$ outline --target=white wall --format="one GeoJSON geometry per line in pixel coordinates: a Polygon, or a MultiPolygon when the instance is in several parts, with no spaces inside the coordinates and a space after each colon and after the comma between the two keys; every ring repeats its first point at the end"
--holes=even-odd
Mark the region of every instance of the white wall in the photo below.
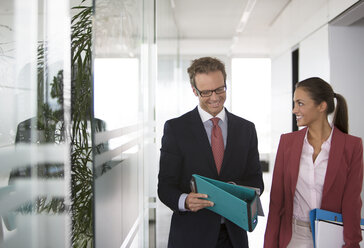
{"type": "MultiPolygon", "coordinates": [[[[363,109],[364,75],[363,69],[364,67],[364,19],[355,24],[350,26],[329,26],[329,42],[331,66],[330,74],[331,76],[331,82],[335,91],[343,95],[347,101],[349,112],[349,133],[364,139],[364,131],[362,127],[364,122],[363,109]]],[[[362,199],[364,199],[364,192],[362,189],[362,199]]],[[[362,216],[364,216],[364,209],[362,206],[362,216]]]]}
{"type": "Polygon", "coordinates": [[[313,1],[301,0],[292,0],[280,15],[272,24],[270,31],[270,36],[271,52],[272,58],[289,50],[314,32],[319,29],[348,8],[358,1],[356,0],[317,0],[313,1]]]}
{"type": "Polygon", "coordinates": [[[330,66],[329,55],[328,32],[328,25],[325,25],[319,29],[303,40],[299,44],[299,81],[306,79],[310,77],[320,77],[326,81],[330,82],[330,66]]]}
{"type": "Polygon", "coordinates": [[[363,70],[364,66],[364,19],[359,23],[348,27],[338,26],[330,26],[329,32],[330,34],[330,54],[331,68],[330,72],[331,78],[331,82],[335,91],[343,95],[347,100],[349,111],[349,132],[364,139],[363,120],[363,110],[364,74],[363,70]]]}
{"type": "MultiPolygon", "coordinates": [[[[273,59],[272,60],[272,64],[271,97],[271,149],[270,164],[269,173],[272,174],[274,166],[275,157],[278,146],[279,141],[281,133],[287,133],[292,131],[292,107],[292,89],[291,91],[292,86],[291,82],[292,78],[292,72],[290,66],[292,62],[291,55],[291,51],[288,51],[273,59]]],[[[267,189],[270,189],[270,182],[265,182],[267,189]]]]}

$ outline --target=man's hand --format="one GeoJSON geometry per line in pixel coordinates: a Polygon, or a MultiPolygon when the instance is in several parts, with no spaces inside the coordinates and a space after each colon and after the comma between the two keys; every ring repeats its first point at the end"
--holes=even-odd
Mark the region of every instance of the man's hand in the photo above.
{"type": "Polygon", "coordinates": [[[191,210],[189,211],[195,212],[206,207],[211,207],[215,204],[213,202],[203,199],[200,198],[205,198],[209,197],[205,194],[195,193],[189,193],[186,199],[185,204],[185,208],[191,210]]]}

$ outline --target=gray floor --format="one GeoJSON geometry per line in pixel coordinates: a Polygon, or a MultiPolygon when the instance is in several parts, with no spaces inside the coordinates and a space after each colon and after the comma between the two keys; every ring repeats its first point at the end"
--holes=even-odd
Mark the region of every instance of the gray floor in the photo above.
{"type": "MultiPolygon", "coordinates": [[[[254,231],[248,234],[249,240],[249,244],[250,248],[258,248],[263,247],[264,235],[267,217],[269,204],[269,199],[271,183],[271,175],[264,173],[263,177],[265,184],[265,191],[261,196],[261,200],[265,216],[266,217],[258,217],[258,224],[254,231]]],[[[158,200],[157,201],[157,210],[156,214],[157,218],[156,225],[156,247],[163,248],[167,247],[168,236],[171,216],[172,212],[171,210],[158,200]]]]}

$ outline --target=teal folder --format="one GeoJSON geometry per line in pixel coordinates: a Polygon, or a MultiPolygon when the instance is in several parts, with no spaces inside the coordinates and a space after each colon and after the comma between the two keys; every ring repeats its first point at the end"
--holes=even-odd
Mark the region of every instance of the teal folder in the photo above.
{"type": "Polygon", "coordinates": [[[247,187],[231,184],[194,174],[193,173],[191,181],[191,187],[194,192],[206,194],[208,195],[208,200],[214,202],[214,206],[206,208],[224,217],[245,230],[251,232],[255,229],[258,221],[258,208],[257,204],[258,200],[258,196],[256,190],[247,187]]]}

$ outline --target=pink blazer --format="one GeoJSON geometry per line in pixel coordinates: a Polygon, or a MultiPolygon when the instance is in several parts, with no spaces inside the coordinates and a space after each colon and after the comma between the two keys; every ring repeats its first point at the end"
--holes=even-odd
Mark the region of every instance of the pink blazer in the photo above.
{"type": "MultiPolygon", "coordinates": [[[[363,149],[362,140],[357,137],[345,134],[338,129],[334,128],[331,144],[327,169],[323,189],[321,208],[330,211],[342,213],[344,224],[344,234],[345,248],[359,247],[359,243],[362,239],[360,225],[362,203],[360,193],[361,193],[363,178],[363,149]]],[[[285,248],[291,240],[292,231],[293,202],[299,171],[299,164],[305,135],[307,128],[301,129],[303,130],[282,135],[280,140],[275,163],[270,199],[269,212],[265,234],[264,247],[269,248],[285,248]]]]}

